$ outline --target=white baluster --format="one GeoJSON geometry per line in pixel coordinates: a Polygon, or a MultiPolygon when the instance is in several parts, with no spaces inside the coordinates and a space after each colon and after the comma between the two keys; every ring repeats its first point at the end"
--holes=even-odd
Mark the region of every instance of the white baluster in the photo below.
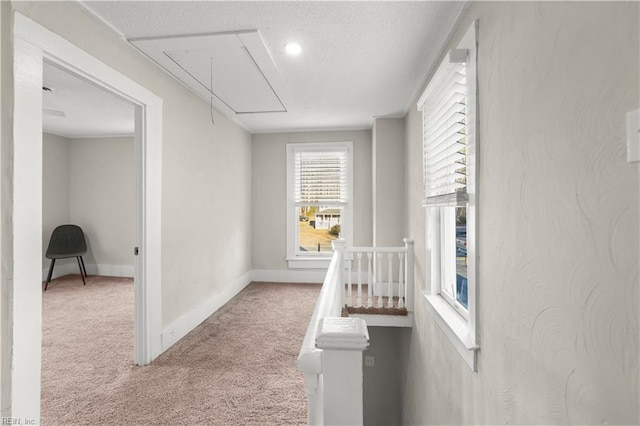
{"type": "Polygon", "coordinates": [[[404,262],[404,253],[400,252],[398,253],[399,265],[399,274],[398,293],[399,291],[398,298],[398,308],[404,308],[405,304],[404,303],[404,297],[405,293],[404,289],[403,272],[405,267],[404,262]]]}
{"type": "Polygon", "coordinates": [[[347,284],[348,282],[347,289],[348,293],[346,298],[347,302],[347,306],[353,306],[352,280],[352,276],[351,272],[352,268],[352,264],[353,260],[349,259],[345,262],[347,262],[347,284]]]}
{"type": "Polygon", "coordinates": [[[375,272],[376,277],[373,280],[378,281],[379,285],[378,292],[378,308],[383,308],[383,297],[382,290],[381,286],[383,281],[381,276],[382,272],[382,253],[377,253],[377,268],[375,272]]]}
{"type": "Polygon", "coordinates": [[[368,264],[368,296],[367,307],[372,307],[373,303],[373,290],[372,269],[372,255],[373,255],[370,251],[368,254],[367,252],[368,264]]]}
{"type": "Polygon", "coordinates": [[[393,306],[393,292],[392,283],[393,255],[392,253],[388,253],[387,258],[388,256],[388,280],[387,307],[392,308],[393,306]]]}
{"type": "Polygon", "coordinates": [[[362,305],[362,276],[361,265],[362,253],[358,251],[357,255],[358,261],[358,283],[357,292],[358,290],[357,299],[357,307],[361,307],[362,305]]]}

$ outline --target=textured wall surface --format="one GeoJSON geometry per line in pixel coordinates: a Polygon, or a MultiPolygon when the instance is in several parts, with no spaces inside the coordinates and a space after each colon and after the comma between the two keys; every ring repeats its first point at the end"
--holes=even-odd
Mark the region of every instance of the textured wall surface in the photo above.
{"type": "Polygon", "coordinates": [[[286,256],[286,144],[306,142],[353,142],[354,150],[353,160],[354,166],[353,184],[354,188],[354,243],[358,245],[370,245],[372,241],[371,163],[371,131],[330,131],[322,132],[258,134],[253,135],[252,152],[253,163],[251,172],[252,186],[253,222],[253,269],[278,270],[287,269],[286,256]]]}
{"type": "MultiPolygon", "coordinates": [[[[469,370],[427,311],[422,296],[416,302],[416,323],[407,348],[403,392],[405,424],[639,424],[638,336],[639,296],[639,165],[626,163],[624,114],[640,106],[639,3],[474,3],[454,36],[455,44],[474,19],[479,18],[480,161],[479,250],[479,302],[481,347],[478,374],[469,370]]],[[[407,229],[416,242],[416,291],[423,290],[428,271],[421,175],[420,115],[413,108],[407,118],[407,229]]]]}
{"type": "Polygon", "coordinates": [[[88,15],[86,11],[74,2],[13,2],[11,7],[63,37],[163,99],[162,184],[162,321],[165,326],[224,290],[251,269],[251,137],[249,133],[215,111],[215,127],[211,122],[209,106],[199,98],[129,45],[114,32],[88,15]]]}

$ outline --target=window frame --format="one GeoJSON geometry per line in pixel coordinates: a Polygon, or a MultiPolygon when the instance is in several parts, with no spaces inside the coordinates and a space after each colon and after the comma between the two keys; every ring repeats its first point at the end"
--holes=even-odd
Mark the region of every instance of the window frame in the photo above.
{"type": "MultiPolygon", "coordinates": [[[[426,299],[430,312],[445,334],[471,369],[477,372],[477,357],[480,346],[478,331],[477,292],[478,288],[478,258],[477,254],[478,218],[478,182],[479,138],[477,64],[477,40],[478,22],[476,19],[455,49],[466,49],[468,53],[466,65],[466,83],[467,87],[466,104],[466,134],[467,200],[462,203],[455,197],[450,197],[449,202],[435,204],[424,201],[427,229],[427,263],[430,271],[425,279],[426,288],[423,294],[426,299]],[[466,207],[467,275],[467,309],[443,292],[441,275],[444,268],[442,234],[445,225],[443,219],[443,209],[456,207],[466,207]]],[[[418,109],[422,110],[427,95],[426,89],[418,102],[418,109]]],[[[441,63],[450,59],[448,54],[441,63]]],[[[450,255],[455,257],[455,249],[450,255]]]]}
{"type": "Polygon", "coordinates": [[[300,152],[315,152],[342,151],[346,152],[346,170],[347,184],[346,203],[331,203],[324,207],[337,207],[342,208],[341,229],[340,238],[344,239],[347,246],[352,244],[353,238],[353,142],[349,141],[339,142],[290,143],[286,144],[286,260],[289,269],[313,269],[328,268],[333,252],[311,253],[305,255],[298,250],[299,244],[298,240],[299,234],[298,229],[299,217],[297,213],[299,205],[295,200],[295,153],[300,152]]]}

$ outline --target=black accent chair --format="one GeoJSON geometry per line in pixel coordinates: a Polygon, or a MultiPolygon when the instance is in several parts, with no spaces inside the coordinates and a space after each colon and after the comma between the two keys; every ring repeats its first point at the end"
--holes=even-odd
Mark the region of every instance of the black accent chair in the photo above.
{"type": "Polygon", "coordinates": [[[49,270],[47,279],[44,290],[46,290],[51,279],[55,263],[57,259],[71,258],[76,257],[84,285],[86,285],[85,278],[87,275],[86,270],[82,256],[86,253],[87,247],[83,231],[79,226],[67,224],[56,227],[53,231],[50,240],[46,253],[46,258],[51,259],[51,264],[49,270]]]}

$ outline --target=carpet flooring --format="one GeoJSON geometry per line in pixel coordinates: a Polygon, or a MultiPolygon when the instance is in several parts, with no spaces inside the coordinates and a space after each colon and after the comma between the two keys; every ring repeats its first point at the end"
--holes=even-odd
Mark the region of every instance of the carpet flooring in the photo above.
{"type": "Polygon", "coordinates": [[[285,425],[306,424],[307,406],[302,375],[296,370],[295,361],[320,289],[320,285],[298,284],[253,283],[147,367],[133,366],[133,285],[130,279],[89,276],[84,287],[78,274],[54,279],[43,296],[42,424],[47,425],[285,425]]]}

